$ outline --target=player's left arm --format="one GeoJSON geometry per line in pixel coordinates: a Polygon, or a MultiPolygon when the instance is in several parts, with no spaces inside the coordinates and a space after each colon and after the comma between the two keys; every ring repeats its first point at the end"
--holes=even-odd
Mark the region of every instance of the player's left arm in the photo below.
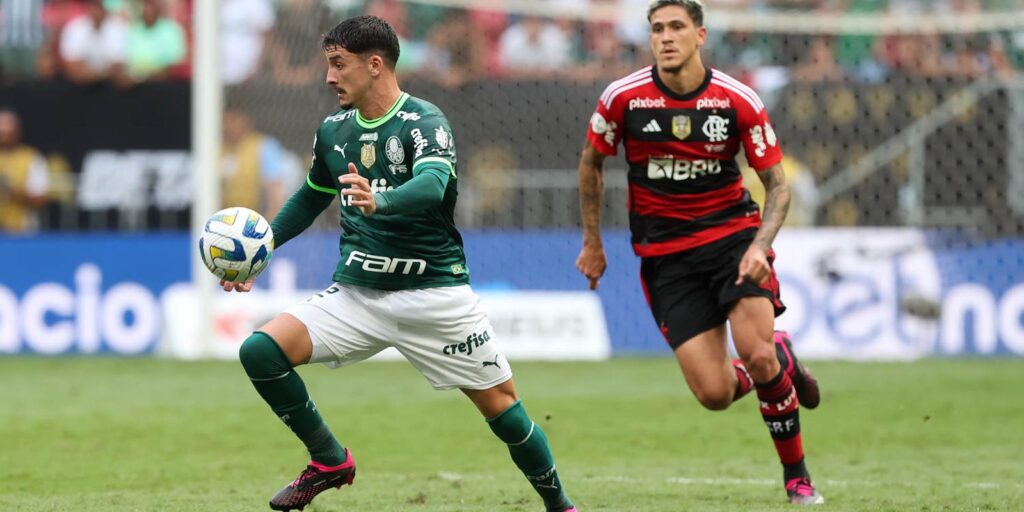
{"type": "Polygon", "coordinates": [[[411,180],[394,189],[374,193],[367,179],[359,174],[355,164],[349,163],[349,172],[339,178],[339,182],[350,187],[342,189],[342,194],[352,197],[351,204],[360,208],[363,215],[368,216],[376,214],[385,215],[412,213],[423,210],[441,203],[449,180],[450,170],[443,166],[422,166],[411,180]]]}
{"type": "Polygon", "coordinates": [[[765,189],[765,202],[761,225],[753,243],[766,252],[770,249],[777,234],[784,222],[790,206],[791,195],[782,164],[778,163],[765,170],[757,173],[765,189]]]}
{"type": "Polygon", "coordinates": [[[756,173],[765,187],[765,202],[761,225],[753,241],[741,260],[739,268],[739,274],[736,284],[741,284],[743,280],[748,279],[756,284],[760,284],[771,275],[771,268],[768,258],[768,253],[777,234],[784,222],[789,208],[791,196],[783,168],[781,163],[777,163],[768,168],[756,173]]]}
{"type": "Polygon", "coordinates": [[[791,196],[782,165],[782,153],[770,120],[762,104],[758,101],[753,103],[738,102],[737,117],[741,137],[748,162],[756,171],[765,188],[765,201],[761,223],[755,238],[741,260],[738,271],[737,286],[746,280],[758,284],[763,283],[771,274],[771,266],[768,259],[772,244],[784,221],[789,208],[791,196]]]}
{"type": "Polygon", "coordinates": [[[449,181],[456,177],[454,141],[446,119],[439,115],[431,115],[411,123],[408,141],[413,178],[394,189],[374,193],[367,179],[359,174],[354,164],[349,164],[349,172],[339,178],[340,183],[349,187],[342,189],[342,195],[351,196],[351,204],[358,207],[364,215],[388,215],[414,213],[442,204],[449,181]]]}

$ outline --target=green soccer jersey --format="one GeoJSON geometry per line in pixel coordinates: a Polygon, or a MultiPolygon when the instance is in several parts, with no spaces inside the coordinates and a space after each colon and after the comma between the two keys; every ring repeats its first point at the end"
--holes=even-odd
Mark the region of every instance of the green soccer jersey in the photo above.
{"type": "Polygon", "coordinates": [[[404,93],[382,118],[365,120],[356,109],[340,111],[324,119],[314,139],[313,160],[306,182],[315,190],[340,196],[342,233],[340,244],[341,257],[333,277],[334,281],[384,290],[399,290],[461,285],[469,282],[461,235],[456,229],[453,216],[457,195],[456,153],[451,130],[443,113],[431,103],[404,93]],[[346,172],[350,161],[355,164],[360,174],[368,179],[374,193],[397,188],[427,170],[441,171],[449,176],[442,202],[415,213],[363,216],[358,207],[350,206],[350,197],[341,195],[339,177],[346,172]]]}

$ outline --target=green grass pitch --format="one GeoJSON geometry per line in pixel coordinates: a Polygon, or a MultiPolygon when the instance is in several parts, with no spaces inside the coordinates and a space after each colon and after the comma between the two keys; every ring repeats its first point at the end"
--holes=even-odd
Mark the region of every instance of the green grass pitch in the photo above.
{"type": "MultiPolygon", "coordinates": [[[[188,363],[149,359],[58,359],[8,357],[0,359],[0,511],[265,511],[268,498],[301,470],[307,458],[300,445],[255,394],[237,363],[188,363]]],[[[827,501],[822,511],[1024,511],[1024,360],[931,360],[904,364],[811,363],[825,390],[820,409],[801,413],[808,465],[827,501]]],[[[600,363],[517,363],[517,386],[530,414],[548,431],[563,480],[582,511],[787,511],[778,461],[751,396],[724,412],[703,411],[687,390],[673,359],[621,359],[600,363]]],[[[436,392],[406,363],[366,363],[339,370],[311,367],[300,370],[315,400],[343,444],[352,448],[359,465],[355,485],[321,495],[307,511],[541,511],[541,504],[468,400],[456,391],[436,392]]]]}

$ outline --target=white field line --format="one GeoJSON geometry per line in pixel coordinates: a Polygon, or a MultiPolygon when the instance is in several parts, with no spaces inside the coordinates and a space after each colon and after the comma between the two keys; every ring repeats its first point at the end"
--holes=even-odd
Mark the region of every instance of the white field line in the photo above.
{"type": "MultiPolygon", "coordinates": [[[[774,486],[781,485],[781,481],[774,479],[687,477],[668,477],[663,481],[668,484],[684,485],[731,486],[774,486]]],[[[915,487],[919,486],[921,482],[899,481],[879,481],[823,479],[818,481],[823,487],[915,487]]],[[[629,483],[636,484],[651,481],[647,479],[637,478],[624,475],[602,475],[598,476],[587,476],[574,478],[574,480],[629,483]]],[[[495,480],[494,475],[482,474],[465,474],[443,471],[436,473],[436,477],[449,481],[456,481],[495,480]]],[[[990,482],[964,482],[959,486],[976,489],[1024,489],[1024,483],[1018,484],[1013,484],[990,482]]],[[[386,474],[378,474],[377,477],[406,480],[415,477],[411,475],[390,473],[386,474]]]]}

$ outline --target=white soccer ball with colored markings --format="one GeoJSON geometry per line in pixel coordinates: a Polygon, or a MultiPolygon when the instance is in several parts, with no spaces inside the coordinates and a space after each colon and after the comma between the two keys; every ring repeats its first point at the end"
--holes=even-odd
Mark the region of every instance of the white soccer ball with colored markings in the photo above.
{"type": "Polygon", "coordinates": [[[243,282],[256,277],[266,268],[270,261],[273,249],[273,233],[267,220],[255,211],[242,207],[231,207],[219,211],[212,215],[206,223],[199,241],[200,255],[206,267],[217,277],[232,282],[243,282]]]}

